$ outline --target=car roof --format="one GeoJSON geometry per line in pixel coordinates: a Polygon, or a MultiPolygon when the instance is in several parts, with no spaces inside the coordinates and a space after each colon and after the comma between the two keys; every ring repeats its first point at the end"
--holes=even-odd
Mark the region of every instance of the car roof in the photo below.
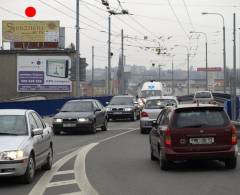
{"type": "Polygon", "coordinates": [[[183,104],[177,105],[179,106],[175,109],[189,108],[195,108],[199,107],[204,108],[204,107],[208,108],[209,107],[217,107],[222,108],[222,106],[215,105],[213,104],[200,104],[202,103],[198,104],[194,103],[196,104],[183,104]]]}
{"type": "Polygon", "coordinates": [[[146,100],[150,100],[161,99],[172,99],[176,100],[177,98],[174,96],[152,96],[147,98],[146,99],[146,100]]]}
{"type": "Polygon", "coordinates": [[[91,101],[97,101],[94,99],[82,99],[78,100],[70,100],[66,102],[91,102],[89,101],[93,102],[91,101]]]}
{"type": "Polygon", "coordinates": [[[117,97],[127,97],[134,98],[134,96],[128,95],[117,95],[119,96],[114,96],[114,98],[117,97]]]}
{"type": "Polygon", "coordinates": [[[27,111],[31,111],[30,110],[24,109],[0,109],[0,115],[25,115],[27,111]]]}
{"type": "Polygon", "coordinates": [[[197,91],[194,93],[213,93],[210,91],[197,91]]]}

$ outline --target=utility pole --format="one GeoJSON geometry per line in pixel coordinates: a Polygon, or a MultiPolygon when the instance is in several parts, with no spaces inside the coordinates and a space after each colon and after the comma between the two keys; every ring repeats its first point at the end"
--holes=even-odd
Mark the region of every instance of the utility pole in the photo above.
{"type": "Polygon", "coordinates": [[[206,55],[206,72],[205,70],[206,76],[206,90],[208,90],[208,46],[207,39],[205,43],[206,55]]]}
{"type": "Polygon", "coordinates": [[[174,93],[174,65],[173,56],[172,59],[172,96],[174,93]]]}
{"type": "Polygon", "coordinates": [[[190,66],[189,68],[189,62],[190,54],[188,51],[187,56],[187,92],[189,96],[190,92],[190,74],[189,70],[190,66]]]}
{"type": "Polygon", "coordinates": [[[94,76],[94,46],[92,46],[92,96],[94,96],[94,79],[95,81],[94,76]]]}
{"type": "Polygon", "coordinates": [[[108,95],[111,95],[111,14],[109,14],[108,21],[108,83],[107,81],[108,85],[108,95]]]}
{"type": "Polygon", "coordinates": [[[233,89],[232,98],[230,99],[232,99],[231,103],[232,101],[232,120],[236,120],[236,15],[234,12],[233,17],[233,74],[232,72],[233,76],[233,89]]]}
{"type": "Polygon", "coordinates": [[[224,68],[224,93],[226,93],[227,85],[228,84],[226,80],[227,80],[227,75],[226,60],[226,39],[225,30],[224,17],[223,19],[223,54],[224,68]]]}
{"type": "Polygon", "coordinates": [[[76,63],[76,97],[80,97],[81,92],[80,91],[80,35],[79,30],[80,32],[79,21],[79,0],[76,0],[76,61],[75,59],[76,63]]]}
{"type": "Polygon", "coordinates": [[[124,85],[124,33],[122,28],[121,33],[121,57],[120,72],[120,82],[119,80],[120,86],[120,94],[124,94],[125,89],[123,88],[125,88],[124,85]]]}

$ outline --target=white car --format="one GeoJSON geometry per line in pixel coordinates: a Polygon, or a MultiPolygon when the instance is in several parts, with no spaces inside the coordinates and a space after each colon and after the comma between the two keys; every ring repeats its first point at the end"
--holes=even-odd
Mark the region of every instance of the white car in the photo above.
{"type": "Polygon", "coordinates": [[[201,103],[205,103],[209,104],[214,103],[214,98],[211,92],[212,91],[198,91],[196,92],[195,93],[193,99],[193,103],[197,103],[197,102],[201,103]]]}
{"type": "Polygon", "coordinates": [[[140,131],[143,135],[143,133],[148,133],[152,128],[152,121],[156,120],[159,114],[162,110],[164,108],[167,106],[175,106],[177,107],[179,103],[176,97],[172,96],[157,96],[155,97],[150,97],[146,99],[146,103],[140,115],[140,131]]]}
{"type": "Polygon", "coordinates": [[[36,112],[32,110],[12,109],[0,109],[0,173],[0,177],[13,176],[20,176],[23,183],[30,183],[33,181],[36,169],[41,167],[45,170],[50,170],[52,166],[53,158],[53,150],[52,131],[51,127],[47,125],[43,122],[41,118],[36,112]]]}

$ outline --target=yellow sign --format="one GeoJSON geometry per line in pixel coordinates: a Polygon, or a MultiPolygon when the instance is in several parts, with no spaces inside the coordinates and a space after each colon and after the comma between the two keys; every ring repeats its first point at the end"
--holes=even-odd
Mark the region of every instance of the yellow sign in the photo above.
{"type": "Polygon", "coordinates": [[[59,21],[18,21],[15,20],[11,21],[2,21],[2,40],[5,42],[58,42],[59,40],[59,21]]]}

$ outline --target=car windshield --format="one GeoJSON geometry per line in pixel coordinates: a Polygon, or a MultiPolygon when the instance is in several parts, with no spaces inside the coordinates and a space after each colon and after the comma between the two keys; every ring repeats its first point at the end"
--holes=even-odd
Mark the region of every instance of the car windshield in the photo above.
{"type": "Polygon", "coordinates": [[[173,125],[174,128],[179,128],[198,127],[206,127],[221,126],[225,126],[229,124],[229,120],[227,117],[226,113],[222,110],[203,109],[197,110],[190,110],[189,109],[185,110],[177,111],[175,117],[173,125]]]}
{"type": "Polygon", "coordinates": [[[26,120],[25,116],[21,115],[0,115],[0,136],[7,135],[26,135],[28,134],[26,120]]]}
{"type": "Polygon", "coordinates": [[[211,93],[207,92],[198,92],[197,94],[196,92],[195,98],[211,98],[211,93]]]}
{"type": "Polygon", "coordinates": [[[109,104],[112,105],[133,105],[134,104],[133,99],[134,98],[126,97],[113,97],[109,104]]]}
{"type": "Polygon", "coordinates": [[[141,97],[145,98],[153,96],[162,96],[162,91],[158,90],[143,90],[145,91],[141,91],[141,97]]]}
{"type": "Polygon", "coordinates": [[[82,101],[84,102],[68,102],[62,107],[61,112],[91,112],[93,111],[93,107],[92,102],[82,101]]]}
{"type": "Polygon", "coordinates": [[[145,109],[161,109],[165,107],[166,105],[166,103],[161,101],[160,99],[156,99],[152,100],[147,100],[145,107],[145,109]]]}

